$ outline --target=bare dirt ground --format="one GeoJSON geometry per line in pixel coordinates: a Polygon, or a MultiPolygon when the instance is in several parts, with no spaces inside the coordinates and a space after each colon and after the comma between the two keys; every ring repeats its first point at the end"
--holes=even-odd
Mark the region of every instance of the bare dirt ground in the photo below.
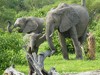
{"type": "Polygon", "coordinates": [[[78,73],[72,73],[70,74],[71,73],[67,74],[63,74],[66,75],[100,75],[100,70],[96,70],[94,71],[90,71],[78,73]]]}

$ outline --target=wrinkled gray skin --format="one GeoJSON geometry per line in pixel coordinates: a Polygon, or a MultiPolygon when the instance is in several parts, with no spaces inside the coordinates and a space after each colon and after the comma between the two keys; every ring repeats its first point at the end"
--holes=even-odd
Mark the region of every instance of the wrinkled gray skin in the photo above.
{"type": "Polygon", "coordinates": [[[54,50],[56,50],[52,41],[52,38],[54,30],[58,30],[59,34],[59,39],[61,46],[62,51],[64,59],[69,59],[69,58],[66,45],[65,38],[70,38],[72,39],[75,50],[76,55],[76,59],[80,59],[84,58],[82,56],[82,52],[80,46],[80,44],[82,44],[86,37],[87,27],[89,19],[89,16],[87,11],[85,7],[78,5],[68,5],[64,3],[60,4],[59,4],[57,8],[51,10],[47,13],[46,20],[46,38],[51,49],[52,50],[56,51],[54,50]]]}
{"type": "Polygon", "coordinates": [[[13,27],[11,29],[9,25],[8,30],[12,31],[14,29],[19,27],[18,32],[21,33],[32,33],[30,32],[38,33],[38,34],[42,32],[43,32],[44,24],[43,26],[44,20],[43,18],[29,17],[24,17],[20,18],[16,18],[18,19],[16,20],[13,27]]]}
{"type": "MultiPolygon", "coordinates": [[[[17,20],[15,22],[13,27],[11,29],[11,23],[9,22],[8,21],[9,25],[7,27],[8,31],[11,32],[14,30],[12,29],[19,28],[17,29],[19,33],[26,33],[26,36],[25,34],[24,39],[28,39],[27,40],[28,41],[26,42],[27,44],[28,51],[31,55],[33,52],[36,52],[37,54],[38,50],[38,49],[41,43],[42,43],[46,40],[45,35],[44,33],[43,35],[44,22],[43,18],[29,17],[25,17],[27,18],[17,18],[17,20]]],[[[33,75],[31,74],[34,73],[34,69],[32,68],[30,63],[29,62],[30,71],[29,75],[33,75]]],[[[26,40],[25,40],[23,41],[27,41],[26,40]]]]}
{"type": "MultiPolygon", "coordinates": [[[[42,35],[45,36],[43,35],[43,31],[44,25],[43,26],[44,22],[43,18],[29,17],[23,18],[25,17],[22,18],[17,18],[17,20],[15,22],[13,27],[11,28],[10,22],[8,26],[9,27],[7,27],[9,32],[12,32],[14,30],[12,29],[19,28],[17,29],[19,33],[26,33],[26,35],[32,35],[31,38],[32,36],[31,43],[32,41],[30,48],[31,46],[31,51],[34,51],[34,47],[33,49],[34,45],[36,45],[35,41],[36,41],[36,35],[40,36],[38,39],[37,37],[37,41],[40,37],[42,37],[42,35]],[[34,35],[30,34],[32,33],[36,34],[34,35]],[[32,46],[33,46],[33,47],[32,48],[32,46]]],[[[44,36],[43,38],[42,40],[44,40],[39,42],[39,43],[43,42],[45,40],[45,38],[44,36]]],[[[35,51],[37,52],[36,49],[35,51]]]]}
{"type": "Polygon", "coordinates": [[[23,38],[24,41],[27,47],[30,54],[34,52],[36,52],[37,54],[38,50],[38,49],[41,43],[42,43],[46,40],[45,35],[46,34],[37,34],[33,32],[29,34],[26,34],[23,38]]]}
{"type": "MultiPolygon", "coordinates": [[[[33,52],[37,53],[38,51],[38,49],[41,43],[42,43],[46,40],[45,35],[46,34],[41,35],[43,34],[37,34],[33,32],[29,34],[26,34],[23,38],[26,44],[28,49],[28,53],[32,54],[33,52]]],[[[28,61],[30,69],[29,75],[32,75],[35,71],[33,67],[32,66],[29,61],[28,61]]]]}

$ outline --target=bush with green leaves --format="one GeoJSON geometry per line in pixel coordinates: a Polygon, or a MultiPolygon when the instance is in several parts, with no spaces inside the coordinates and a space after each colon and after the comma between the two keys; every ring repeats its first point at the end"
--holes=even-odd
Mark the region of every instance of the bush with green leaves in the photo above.
{"type": "Polygon", "coordinates": [[[24,51],[22,51],[23,42],[22,37],[22,35],[14,32],[15,33],[11,33],[5,32],[0,31],[0,71],[2,71],[9,66],[13,64],[15,65],[18,64],[26,64],[25,55],[24,51]]]}
{"type": "Polygon", "coordinates": [[[96,25],[93,30],[92,28],[90,31],[94,34],[96,43],[96,51],[99,52],[100,52],[100,28],[99,30],[100,26],[100,20],[97,22],[94,21],[96,25]]]}

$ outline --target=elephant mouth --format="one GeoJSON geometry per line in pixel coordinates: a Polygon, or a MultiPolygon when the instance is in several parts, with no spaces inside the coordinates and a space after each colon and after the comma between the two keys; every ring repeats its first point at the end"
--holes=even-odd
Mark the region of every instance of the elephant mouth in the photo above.
{"type": "Polygon", "coordinates": [[[26,33],[29,34],[33,32],[31,31],[29,32],[26,33]]]}
{"type": "MultiPolygon", "coordinates": [[[[21,28],[19,27],[15,29],[20,33],[24,33],[23,29],[24,31],[24,29],[21,28]]],[[[25,32],[25,33],[29,34],[33,32],[34,31],[29,31],[25,32]]]]}
{"type": "MultiPolygon", "coordinates": [[[[22,29],[18,29],[18,30],[19,33],[23,33],[23,30],[22,29]]],[[[26,33],[29,34],[33,32],[31,31],[29,32],[26,33]]]]}
{"type": "Polygon", "coordinates": [[[21,33],[24,31],[21,29],[19,29],[18,32],[21,33]]]}

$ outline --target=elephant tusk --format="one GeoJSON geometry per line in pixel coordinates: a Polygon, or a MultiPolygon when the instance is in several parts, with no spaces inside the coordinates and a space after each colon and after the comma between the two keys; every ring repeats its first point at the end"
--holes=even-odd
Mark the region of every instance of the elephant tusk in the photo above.
{"type": "Polygon", "coordinates": [[[52,34],[48,37],[52,37],[53,36],[53,32],[52,34]]]}

